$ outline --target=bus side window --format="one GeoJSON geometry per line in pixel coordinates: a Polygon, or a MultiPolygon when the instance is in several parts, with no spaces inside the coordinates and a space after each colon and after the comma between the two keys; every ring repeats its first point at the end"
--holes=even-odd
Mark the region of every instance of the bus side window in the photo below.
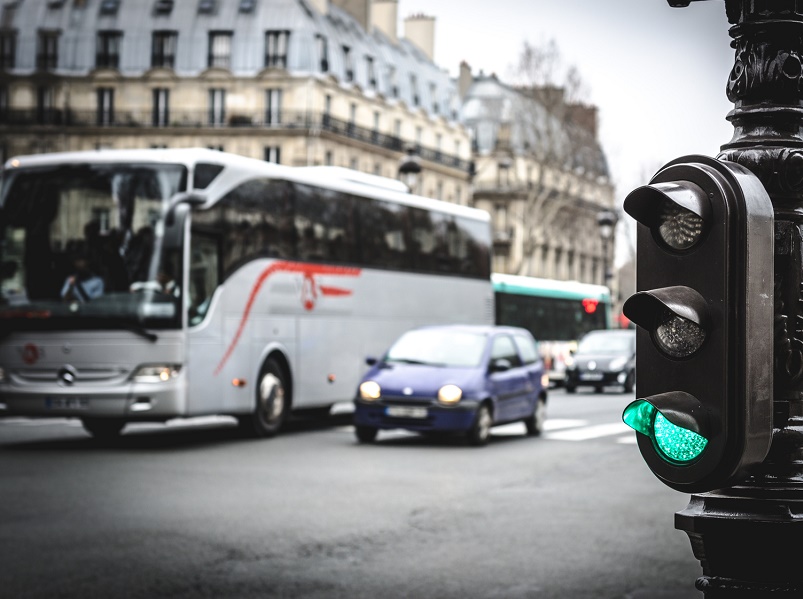
{"type": "Polygon", "coordinates": [[[190,326],[198,324],[205,318],[212,296],[219,283],[220,266],[219,261],[219,244],[216,237],[199,232],[193,232],[191,248],[188,299],[188,318],[190,326]]]}

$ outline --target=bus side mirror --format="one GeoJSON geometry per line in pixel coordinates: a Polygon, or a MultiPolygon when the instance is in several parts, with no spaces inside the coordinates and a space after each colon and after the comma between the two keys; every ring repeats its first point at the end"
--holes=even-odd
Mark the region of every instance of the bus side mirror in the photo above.
{"type": "Polygon", "coordinates": [[[175,221],[175,211],[178,206],[184,204],[192,206],[199,206],[205,204],[207,200],[206,197],[196,192],[189,193],[187,192],[181,192],[174,195],[171,199],[166,210],[165,223],[168,227],[174,225],[175,221]]]}

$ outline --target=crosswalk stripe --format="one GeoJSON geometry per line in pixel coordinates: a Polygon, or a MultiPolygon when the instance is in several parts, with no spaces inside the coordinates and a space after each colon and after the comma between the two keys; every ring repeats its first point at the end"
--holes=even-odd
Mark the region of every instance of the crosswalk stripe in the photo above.
{"type": "Polygon", "coordinates": [[[632,430],[625,423],[610,423],[604,424],[565,430],[545,434],[546,438],[554,440],[575,441],[582,441],[601,437],[617,435],[632,430]]]}

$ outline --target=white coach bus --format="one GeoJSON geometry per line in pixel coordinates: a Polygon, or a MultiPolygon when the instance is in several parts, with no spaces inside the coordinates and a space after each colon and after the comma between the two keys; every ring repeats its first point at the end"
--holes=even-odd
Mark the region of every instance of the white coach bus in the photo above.
{"type": "Polygon", "coordinates": [[[0,208],[0,415],[77,417],[94,437],[113,437],[128,423],[215,414],[235,415],[246,432],[259,436],[275,435],[290,410],[319,409],[352,399],[368,355],[380,355],[403,330],[424,324],[454,322],[493,323],[494,314],[490,267],[490,224],[487,212],[411,195],[399,181],[332,167],[288,167],[206,149],[156,149],[63,153],[16,157],[4,164],[0,208]]]}

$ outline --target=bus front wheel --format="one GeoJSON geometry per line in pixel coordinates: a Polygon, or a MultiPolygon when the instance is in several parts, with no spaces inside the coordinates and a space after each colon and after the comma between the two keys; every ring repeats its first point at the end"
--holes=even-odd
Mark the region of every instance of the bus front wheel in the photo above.
{"type": "Polygon", "coordinates": [[[286,373],[278,362],[271,358],[266,361],[260,374],[254,411],[250,414],[239,418],[241,429],[250,436],[259,437],[266,437],[276,435],[284,422],[290,405],[286,373]]]}

